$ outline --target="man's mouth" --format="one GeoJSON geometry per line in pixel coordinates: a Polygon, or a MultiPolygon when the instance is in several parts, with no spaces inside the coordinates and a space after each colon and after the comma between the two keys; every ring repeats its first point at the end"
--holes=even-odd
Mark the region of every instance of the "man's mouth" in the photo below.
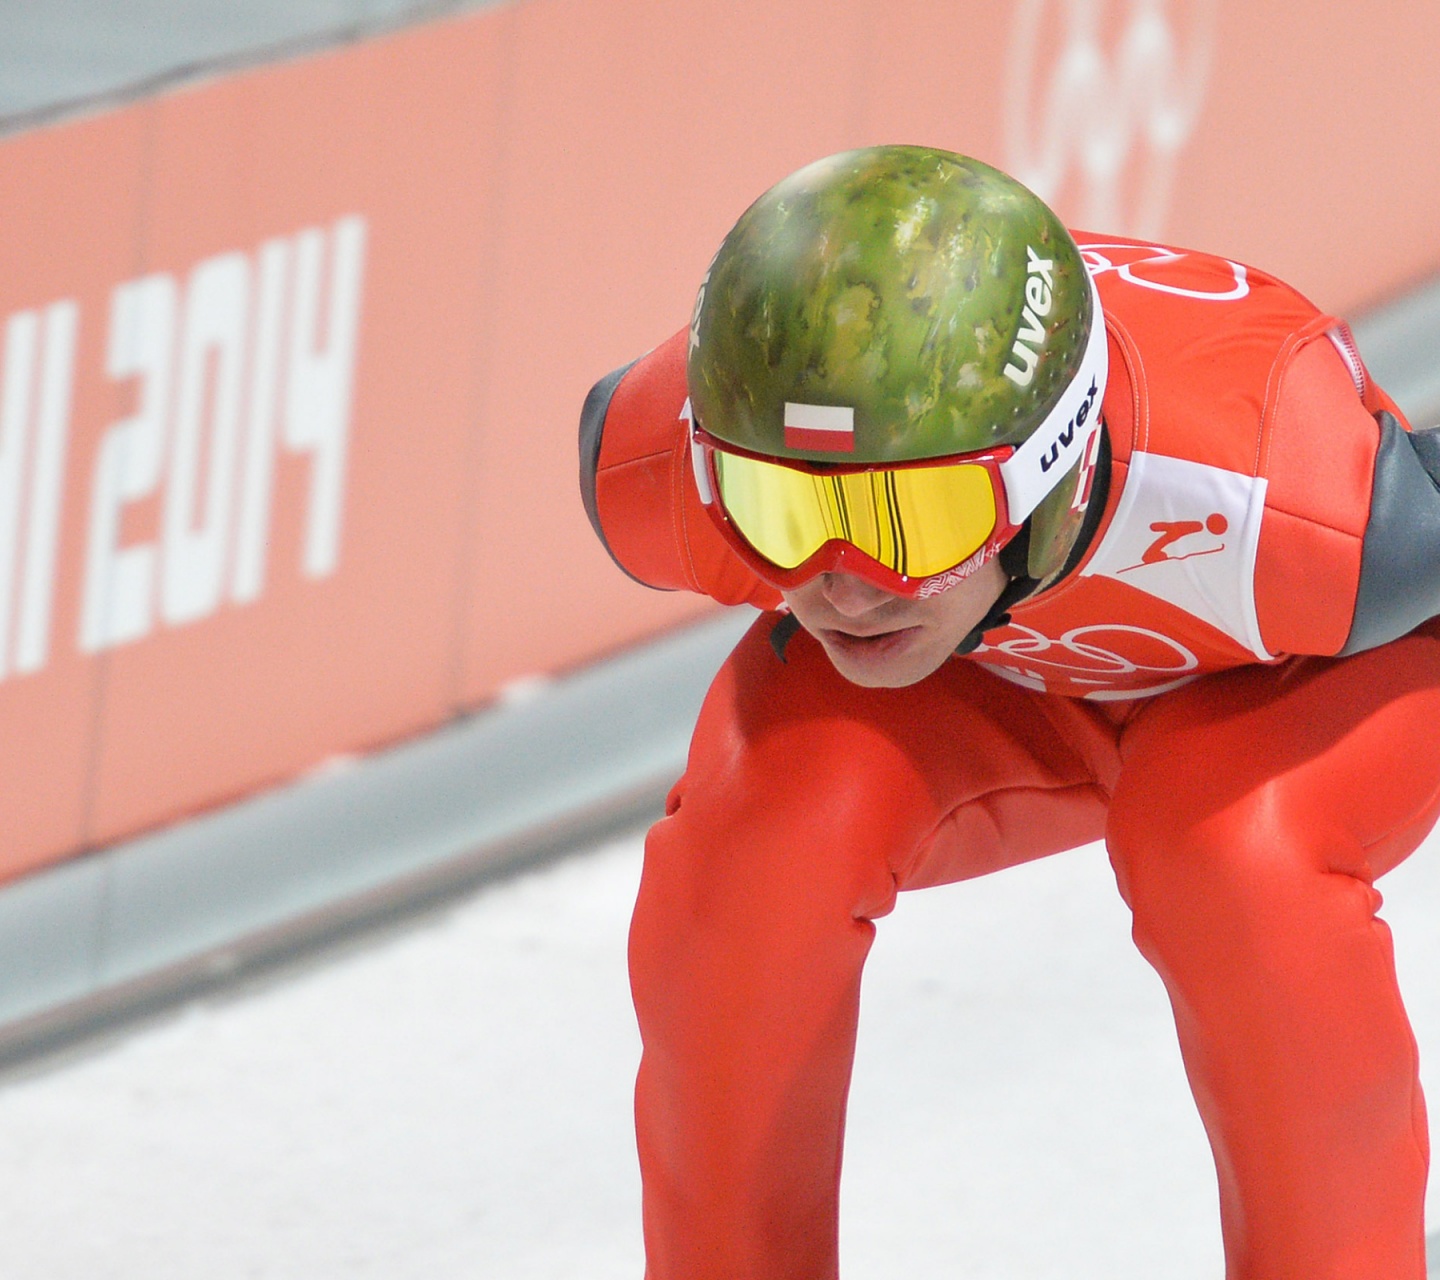
{"type": "Polygon", "coordinates": [[[828,644],[844,653],[860,657],[882,656],[901,648],[920,632],[921,628],[913,626],[868,633],[856,633],[835,629],[826,629],[823,637],[828,644]]]}

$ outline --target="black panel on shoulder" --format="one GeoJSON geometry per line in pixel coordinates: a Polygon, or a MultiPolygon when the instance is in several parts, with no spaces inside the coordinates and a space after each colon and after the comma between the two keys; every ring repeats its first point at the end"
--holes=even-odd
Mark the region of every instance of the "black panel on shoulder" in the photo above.
{"type": "Polygon", "coordinates": [[[1341,654],[1348,655],[1387,643],[1440,613],[1440,431],[1406,432],[1391,413],[1378,414],[1381,437],[1376,457],[1371,510],[1363,542],[1360,578],[1352,627],[1341,654]]]}
{"type": "Polygon", "coordinates": [[[581,493],[587,515],[597,536],[614,559],[614,554],[608,544],[600,521],[597,499],[597,476],[604,426],[609,407],[616,388],[636,362],[632,362],[609,374],[594,385],[587,396],[582,409],[579,428],[579,473],[581,493]]]}

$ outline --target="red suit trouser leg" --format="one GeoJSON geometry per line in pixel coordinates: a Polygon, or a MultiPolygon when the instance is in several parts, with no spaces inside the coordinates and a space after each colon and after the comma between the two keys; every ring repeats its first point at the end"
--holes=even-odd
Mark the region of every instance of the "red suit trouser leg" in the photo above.
{"type": "Polygon", "coordinates": [[[1121,738],[1123,764],[1106,835],[1117,877],[1134,916],[1134,939],[1167,984],[1189,1078],[1215,1154],[1230,1280],[1423,1280],[1423,1205],[1428,1148],[1415,1045],[1397,989],[1389,930],[1374,915],[1381,901],[1372,881],[1402,860],[1428,831],[1440,806],[1440,640],[1424,632],[1344,661],[1306,660],[1282,669],[1250,668],[1196,683],[1137,712],[1121,738]]]}
{"type": "Polygon", "coordinates": [[[824,1280],[837,1274],[837,1203],[845,1103],[852,1063],[861,970],[873,936],[872,920],[890,910],[900,886],[963,877],[1100,837],[1107,798],[1083,752],[1091,746],[1113,766],[1118,760],[1106,736],[1077,704],[1052,707],[968,664],[954,663],[913,690],[866,691],[844,682],[808,635],[797,634],[780,664],[767,641],[773,620],[761,618],[717,677],[702,709],[684,779],[671,796],[670,815],[651,831],[631,935],[632,986],[645,1048],[635,1094],[649,1280],[824,1280]]]}
{"type": "Polygon", "coordinates": [[[1196,1097],[1217,1152],[1231,1280],[1419,1280],[1425,1146],[1414,1053],[1370,879],[1401,859],[1433,821],[1440,765],[1440,643],[1416,635],[1375,656],[1212,677],[1147,704],[1127,722],[1079,702],[1033,694],[959,661],[909,690],[861,690],[844,682],[802,632],[779,663],[762,618],[716,678],[697,727],[686,775],[650,837],[631,937],[632,982],[644,1050],[635,1096],[649,1280],[826,1280],[835,1276],[839,1171],[860,981],[876,918],[891,909],[897,890],[973,876],[1099,838],[1106,830],[1140,945],[1168,984],[1196,1097]]]}

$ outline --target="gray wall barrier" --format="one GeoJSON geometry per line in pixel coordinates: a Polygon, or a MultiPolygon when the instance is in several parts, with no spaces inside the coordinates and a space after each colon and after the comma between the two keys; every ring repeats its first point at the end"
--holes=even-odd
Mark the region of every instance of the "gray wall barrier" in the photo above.
{"type": "Polygon", "coordinates": [[[121,1016],[203,987],[255,964],[450,894],[591,838],[608,827],[635,826],[659,813],[665,793],[682,771],[688,738],[708,682],[755,613],[736,609],[574,674],[515,686],[490,709],[458,719],[437,731],[357,760],[336,761],[295,783],[28,876],[0,890],[0,1059],[26,1056],[121,1016]]]}

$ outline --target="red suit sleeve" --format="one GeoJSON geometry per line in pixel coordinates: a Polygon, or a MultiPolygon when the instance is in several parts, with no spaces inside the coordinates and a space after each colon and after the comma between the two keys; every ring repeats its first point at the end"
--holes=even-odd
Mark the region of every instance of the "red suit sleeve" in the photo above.
{"type": "Polygon", "coordinates": [[[779,593],[763,582],[730,550],[701,504],[690,461],[685,370],[687,331],[683,330],[639,360],[598,383],[587,399],[581,421],[581,488],[592,524],[611,556],[627,574],[649,587],[700,592],[728,605],[747,603],[766,610],[779,604],[779,593]]]}

